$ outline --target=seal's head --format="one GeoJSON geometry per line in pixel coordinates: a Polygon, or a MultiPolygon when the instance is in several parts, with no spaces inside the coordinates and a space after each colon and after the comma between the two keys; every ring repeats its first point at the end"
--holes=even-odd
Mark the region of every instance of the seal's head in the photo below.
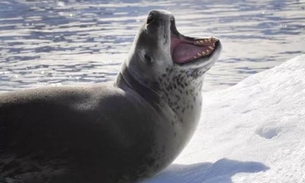
{"type": "Polygon", "coordinates": [[[188,120],[197,121],[200,114],[201,99],[202,77],[205,72],[210,69],[213,64],[219,57],[221,50],[221,45],[220,40],[214,37],[204,38],[194,38],[185,36],[179,33],[176,27],[173,14],[167,11],[161,10],[152,10],[149,14],[146,21],[140,29],[135,39],[127,61],[124,64],[123,70],[127,70],[138,82],[147,87],[161,97],[180,118],[183,121],[188,120]]]}
{"type": "Polygon", "coordinates": [[[221,44],[219,40],[213,37],[207,38],[195,38],[184,36],[177,31],[173,14],[167,11],[161,10],[154,10],[149,13],[146,21],[140,29],[135,39],[126,64],[128,69],[137,80],[143,84],[147,85],[152,89],[157,91],[160,87],[160,80],[172,71],[177,71],[173,73],[179,74],[179,72],[183,72],[196,78],[202,75],[209,69],[219,57],[221,50],[221,44]]]}

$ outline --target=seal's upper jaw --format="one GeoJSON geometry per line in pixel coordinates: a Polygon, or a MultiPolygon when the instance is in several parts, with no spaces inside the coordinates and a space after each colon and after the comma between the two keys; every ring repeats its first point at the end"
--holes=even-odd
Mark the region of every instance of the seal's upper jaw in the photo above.
{"type": "Polygon", "coordinates": [[[208,61],[212,57],[219,52],[221,46],[220,43],[219,39],[215,38],[216,37],[204,38],[193,38],[185,36],[179,33],[176,28],[174,19],[172,16],[171,23],[171,41],[170,50],[173,62],[180,65],[187,65],[195,63],[208,61]]]}

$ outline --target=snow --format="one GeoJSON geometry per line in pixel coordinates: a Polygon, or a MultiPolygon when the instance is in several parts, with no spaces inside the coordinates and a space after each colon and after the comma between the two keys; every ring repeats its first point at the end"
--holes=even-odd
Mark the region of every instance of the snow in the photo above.
{"type": "Polygon", "coordinates": [[[143,183],[260,183],[305,183],[305,76],[305,55],[301,55],[276,67],[251,76],[234,86],[230,88],[223,90],[208,92],[203,94],[203,102],[202,119],[199,124],[197,130],[189,144],[173,164],[159,174],[143,183]]]}

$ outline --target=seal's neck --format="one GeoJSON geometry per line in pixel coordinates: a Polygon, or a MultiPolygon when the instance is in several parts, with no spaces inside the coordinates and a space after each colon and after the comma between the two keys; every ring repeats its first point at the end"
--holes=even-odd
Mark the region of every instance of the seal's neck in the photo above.
{"type": "Polygon", "coordinates": [[[156,90],[152,89],[149,84],[148,86],[138,81],[129,70],[127,66],[124,64],[120,73],[117,77],[116,81],[116,85],[124,90],[129,89],[135,92],[152,105],[157,111],[163,114],[165,110],[166,112],[176,116],[176,122],[183,125],[185,129],[193,130],[199,120],[201,111],[201,104],[202,100],[201,96],[202,80],[202,74],[194,71],[184,71],[176,70],[168,71],[168,73],[161,76],[158,79],[156,90]]]}
{"type": "Polygon", "coordinates": [[[124,90],[128,89],[132,90],[142,97],[143,98],[149,103],[157,110],[160,110],[160,107],[164,105],[165,103],[157,92],[146,86],[138,81],[132,74],[126,66],[125,64],[124,64],[121,71],[117,77],[115,83],[115,85],[124,90]]]}
{"type": "Polygon", "coordinates": [[[178,66],[178,68],[173,67],[173,68],[168,70],[167,74],[162,75],[159,79],[160,86],[160,90],[162,98],[172,109],[180,118],[181,122],[191,128],[193,127],[192,123],[197,123],[199,120],[201,112],[202,99],[201,92],[202,94],[203,75],[203,71],[195,69],[181,70],[178,66]]]}
{"type": "Polygon", "coordinates": [[[124,64],[121,71],[116,80],[115,85],[127,92],[130,92],[143,98],[143,101],[147,101],[155,110],[164,120],[159,122],[161,122],[165,125],[174,125],[176,131],[174,135],[180,136],[179,139],[184,139],[183,141],[175,142],[180,144],[179,147],[183,147],[188,142],[194,131],[199,121],[201,112],[201,95],[202,75],[198,76],[194,75],[196,73],[186,71],[184,73],[177,70],[169,71],[165,75],[161,75],[163,79],[158,81],[158,90],[154,90],[138,81],[124,64]]]}

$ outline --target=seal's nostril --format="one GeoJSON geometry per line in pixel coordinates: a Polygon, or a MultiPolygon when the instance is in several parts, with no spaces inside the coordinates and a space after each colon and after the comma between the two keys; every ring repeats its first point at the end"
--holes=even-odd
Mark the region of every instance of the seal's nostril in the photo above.
{"type": "Polygon", "coordinates": [[[154,12],[150,12],[149,16],[148,14],[147,22],[145,23],[150,24],[156,17],[156,13],[154,12]]]}

